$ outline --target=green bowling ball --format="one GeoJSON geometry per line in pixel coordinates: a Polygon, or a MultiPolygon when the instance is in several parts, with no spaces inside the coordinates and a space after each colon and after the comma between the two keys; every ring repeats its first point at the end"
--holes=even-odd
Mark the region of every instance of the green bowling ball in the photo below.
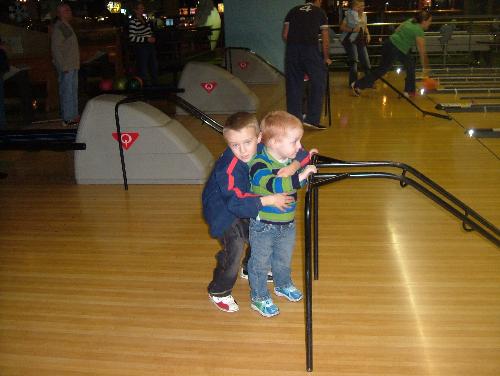
{"type": "Polygon", "coordinates": [[[143,85],[142,79],[139,77],[132,77],[128,82],[128,89],[132,91],[136,91],[142,89],[143,85]]]}

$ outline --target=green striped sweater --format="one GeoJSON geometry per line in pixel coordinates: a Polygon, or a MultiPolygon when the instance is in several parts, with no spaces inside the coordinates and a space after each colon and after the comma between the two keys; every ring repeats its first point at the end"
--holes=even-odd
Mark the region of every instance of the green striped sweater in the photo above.
{"type": "Polygon", "coordinates": [[[252,192],[262,196],[278,193],[291,193],[295,200],[284,212],[273,206],[265,206],[260,210],[257,218],[263,222],[277,224],[285,224],[293,221],[295,216],[297,195],[296,190],[305,185],[306,181],[299,182],[299,171],[289,177],[277,177],[277,174],[280,169],[289,165],[293,161],[280,162],[275,159],[267,152],[267,148],[264,147],[262,153],[258,154],[249,162],[251,190],[252,192]]]}

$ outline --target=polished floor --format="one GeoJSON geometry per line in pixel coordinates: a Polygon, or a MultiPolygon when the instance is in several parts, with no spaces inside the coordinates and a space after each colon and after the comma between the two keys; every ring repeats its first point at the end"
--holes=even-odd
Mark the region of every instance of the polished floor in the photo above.
{"type": "MultiPolygon", "coordinates": [[[[73,181],[72,153],[38,152],[0,152],[0,165],[10,176],[0,182],[0,376],[118,375],[123,376],[194,375],[305,375],[304,304],[276,299],[282,314],[266,320],[249,308],[248,281],[239,279],[233,291],[241,310],[233,315],[220,312],[207,299],[206,289],[215,263],[216,241],[210,238],[201,214],[201,186],[155,185],[132,185],[127,192],[120,186],[75,185],[73,181]]],[[[500,372],[500,249],[475,232],[467,233],[453,216],[410,187],[402,189],[397,182],[385,180],[348,180],[320,188],[320,279],[313,284],[314,374],[352,376],[498,376],[500,372]]],[[[498,124],[498,114],[454,114],[451,121],[422,115],[381,83],[358,98],[350,96],[344,73],[331,74],[332,125],[327,131],[306,131],[303,142],[307,148],[318,147],[321,154],[344,160],[388,160],[404,162],[420,170],[496,225],[500,227],[500,144],[498,139],[473,139],[464,134],[470,126],[490,128],[498,124]]],[[[221,136],[188,116],[178,118],[216,156],[225,148],[221,136]]],[[[283,84],[251,86],[262,101],[258,115],[284,107],[283,84]]],[[[299,196],[298,237],[293,263],[293,278],[303,288],[303,193],[299,196]]],[[[433,98],[418,97],[416,103],[435,112],[433,98]]],[[[401,79],[394,75],[389,80],[401,88],[401,79]]],[[[222,122],[225,116],[213,116],[222,122]]]]}

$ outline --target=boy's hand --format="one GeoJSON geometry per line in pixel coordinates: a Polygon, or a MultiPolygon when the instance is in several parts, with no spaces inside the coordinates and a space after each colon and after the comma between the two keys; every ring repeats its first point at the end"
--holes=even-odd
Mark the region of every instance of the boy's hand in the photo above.
{"type": "Polygon", "coordinates": [[[309,155],[311,159],[314,154],[319,154],[319,153],[318,149],[314,148],[309,150],[309,155]]]}
{"type": "Polygon", "coordinates": [[[299,180],[302,181],[306,179],[307,179],[308,176],[314,173],[317,173],[317,169],[315,165],[307,165],[304,169],[299,175],[299,180]]]}
{"type": "Polygon", "coordinates": [[[280,169],[277,174],[277,177],[289,177],[295,174],[300,168],[300,164],[299,162],[294,160],[291,164],[280,169]]]}
{"type": "MultiPolygon", "coordinates": [[[[280,169],[277,174],[277,177],[289,177],[295,174],[301,167],[300,163],[298,161],[294,160],[291,164],[287,166],[280,169]]],[[[315,154],[319,153],[318,149],[314,148],[309,151],[309,155],[311,159],[314,154],[315,154]]]]}
{"type": "Polygon", "coordinates": [[[272,194],[274,195],[270,195],[261,197],[261,201],[264,206],[274,206],[280,210],[285,211],[294,200],[294,198],[285,194],[272,194]]]}

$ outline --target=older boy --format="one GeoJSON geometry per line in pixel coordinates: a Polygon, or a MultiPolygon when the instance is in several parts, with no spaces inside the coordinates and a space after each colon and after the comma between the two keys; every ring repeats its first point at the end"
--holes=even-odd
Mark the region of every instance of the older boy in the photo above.
{"type": "MultiPolygon", "coordinates": [[[[283,211],[279,211],[270,206],[265,206],[260,209],[257,217],[250,220],[249,236],[252,252],[248,265],[249,278],[251,290],[251,307],[265,317],[270,317],[279,314],[279,309],[274,303],[267,288],[267,271],[271,269],[273,274],[275,295],[286,297],[289,301],[296,302],[302,300],[302,294],[295,286],[292,281],[290,264],[295,242],[295,212],[296,202],[294,201],[283,211]]],[[[266,115],[261,122],[262,141],[265,146],[260,154],[256,155],[250,163],[250,173],[251,191],[260,195],[271,195],[277,193],[287,193],[292,194],[296,197],[296,190],[305,185],[307,177],[311,174],[316,172],[316,167],[308,164],[303,170],[288,177],[277,177],[276,172],[280,169],[289,165],[301,148],[301,140],[303,133],[303,127],[301,121],[294,116],[284,111],[274,111],[266,115]]]]}
{"type": "MultiPolygon", "coordinates": [[[[209,225],[211,235],[219,240],[222,246],[222,250],[216,254],[217,264],[213,273],[213,278],[208,287],[209,298],[221,311],[232,312],[238,311],[239,307],[231,294],[237,277],[244,246],[248,241],[248,218],[255,218],[262,206],[273,206],[277,210],[284,210],[295,199],[286,195],[274,195],[263,197],[250,193],[249,172],[247,163],[255,156],[260,140],[260,131],[258,121],[254,115],[242,111],[229,117],[224,125],[223,134],[228,146],[216,163],[204,189],[202,196],[204,217],[209,225]]],[[[294,173],[301,165],[295,161],[288,169],[280,172],[289,175],[294,173]]],[[[309,160],[309,154],[302,149],[298,156],[306,164],[309,160]]]]}

